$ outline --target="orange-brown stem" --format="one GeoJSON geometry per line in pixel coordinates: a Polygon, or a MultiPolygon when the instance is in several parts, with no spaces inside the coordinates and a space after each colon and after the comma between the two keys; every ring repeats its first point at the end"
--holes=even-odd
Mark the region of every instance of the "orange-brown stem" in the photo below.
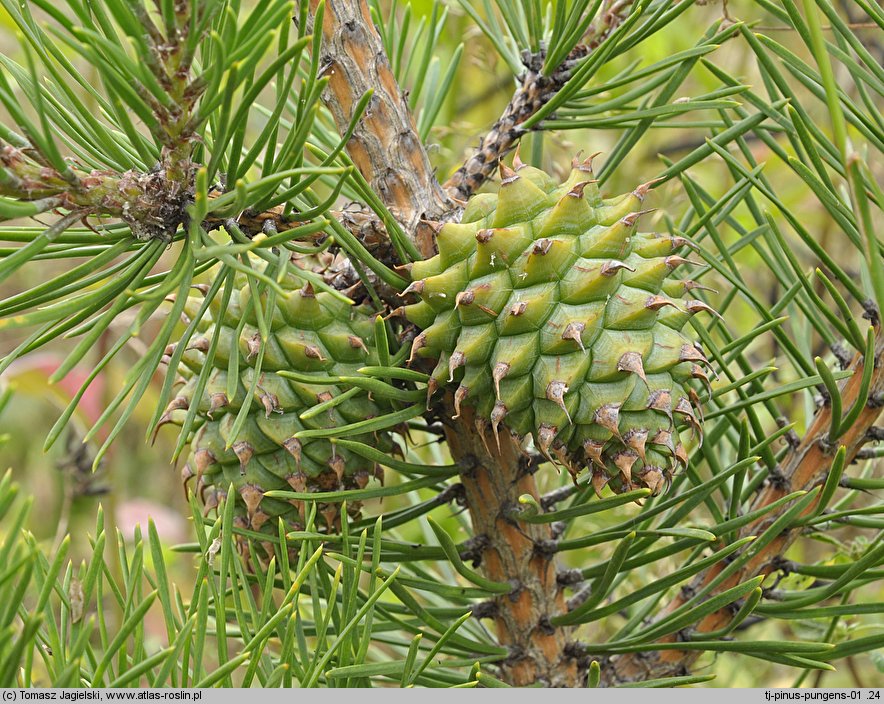
{"type": "MultiPolygon", "coordinates": [[[[483,573],[491,580],[512,584],[511,593],[494,597],[492,609],[499,642],[510,648],[511,654],[502,665],[504,679],[515,686],[525,686],[537,683],[555,687],[579,686],[577,662],[566,654],[571,629],[551,626],[550,618],[566,611],[563,589],[558,583],[554,555],[543,548],[553,543],[549,524],[529,524],[512,518],[520,495],[529,494],[538,498],[534,479],[518,446],[506,433],[502,433],[499,453],[489,428],[485,438],[476,425],[473,409],[464,409],[445,432],[453,458],[473,468],[461,476],[471,517],[478,560],[483,573]]],[[[448,402],[448,411],[453,414],[453,406],[448,402]]]]}

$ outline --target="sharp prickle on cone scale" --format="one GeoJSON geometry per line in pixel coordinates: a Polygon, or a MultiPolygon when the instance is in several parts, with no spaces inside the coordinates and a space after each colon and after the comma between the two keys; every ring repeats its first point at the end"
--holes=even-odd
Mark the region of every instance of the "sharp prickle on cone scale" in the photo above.
{"type": "Polygon", "coordinates": [[[698,394],[688,385],[707,382],[708,358],[683,329],[696,312],[716,313],[706,302],[686,299],[693,291],[705,288],[676,274],[698,263],[682,256],[691,245],[687,239],[638,231],[649,210],[642,205],[653,183],[643,184],[620,196],[604,198],[592,173],[592,157],[573,161],[570,176],[560,185],[540,170],[516,161],[512,169],[502,165],[499,190],[471,198],[460,223],[443,225],[438,234],[438,255],[413,265],[410,291],[419,301],[404,307],[404,316],[424,330],[414,341],[411,357],[437,360],[432,391],[449,383],[457,413],[471,405],[498,443],[505,428],[518,437],[531,435],[538,450],[576,474],[586,467],[595,490],[610,486],[618,492],[645,485],[658,494],[670,485],[672,473],[689,459],[680,435],[688,428],[702,439],[702,416],[698,394]]]}

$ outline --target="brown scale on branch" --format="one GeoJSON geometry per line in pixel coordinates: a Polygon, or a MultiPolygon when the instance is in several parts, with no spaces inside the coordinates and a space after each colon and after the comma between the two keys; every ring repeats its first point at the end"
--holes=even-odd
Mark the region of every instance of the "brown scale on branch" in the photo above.
{"type": "Polygon", "coordinates": [[[8,173],[0,187],[0,195],[27,201],[53,197],[59,199],[55,209],[81,213],[84,219],[88,216],[118,218],[130,226],[133,236],[144,241],[155,239],[170,241],[187,217],[186,208],[193,200],[193,179],[196,168],[188,158],[182,160],[172,156],[172,152],[164,148],[162,161],[147,173],[130,170],[121,173],[109,170],[86,170],[73,160],[68,161],[73,178],[37,161],[29,148],[17,148],[7,144],[0,147],[0,165],[8,173]],[[175,161],[175,174],[169,174],[169,164],[175,161]]]}

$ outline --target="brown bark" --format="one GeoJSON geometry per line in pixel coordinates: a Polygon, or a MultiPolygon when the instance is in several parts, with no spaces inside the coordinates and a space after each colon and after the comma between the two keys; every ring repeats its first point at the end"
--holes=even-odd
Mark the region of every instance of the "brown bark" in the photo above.
{"type": "MultiPolygon", "coordinates": [[[[421,221],[442,219],[455,208],[436,179],[426,151],[421,143],[405,98],[394,77],[380,37],[373,24],[365,0],[326,0],[323,20],[322,71],[331,80],[324,100],[334,119],[339,132],[343,134],[350,125],[356,104],[367,91],[374,91],[367,110],[359,121],[346,147],[348,155],[397,220],[414,239],[425,254],[433,255],[432,229],[421,221]]],[[[311,9],[315,10],[319,0],[311,0],[311,9]]]]}
{"type": "MultiPolygon", "coordinates": [[[[487,437],[476,424],[473,409],[465,409],[446,435],[453,458],[473,468],[461,475],[474,531],[473,543],[476,547],[483,573],[492,580],[512,583],[513,592],[494,597],[492,611],[500,644],[510,647],[511,654],[501,665],[504,680],[516,686],[525,686],[538,682],[555,687],[574,687],[579,685],[577,663],[565,653],[571,628],[551,627],[548,619],[567,610],[562,588],[558,583],[553,551],[542,550],[553,541],[549,524],[529,524],[512,519],[520,495],[529,494],[539,499],[534,480],[517,445],[507,433],[501,433],[500,452],[486,427],[487,437]]],[[[449,413],[454,409],[447,403],[449,413]]]]}
{"type": "MultiPolygon", "coordinates": [[[[846,463],[852,462],[867,439],[867,433],[881,414],[881,399],[884,391],[884,339],[877,329],[874,365],[868,402],[856,422],[833,445],[827,441],[832,414],[829,404],[819,410],[800,444],[792,448],[780,464],[780,476],[766,484],[756,497],[749,511],[753,511],[768,505],[793,491],[810,489],[824,480],[831,467],[834,455],[840,445],[846,446],[846,463]]],[[[668,650],[626,654],[613,657],[602,671],[602,682],[608,686],[682,674],[689,669],[701,652],[668,650]]],[[[758,575],[767,574],[774,570],[778,560],[799,535],[799,529],[787,529],[740,570],[716,587],[710,597],[758,575]]],[[[864,364],[868,362],[857,354],[850,367],[854,374],[841,385],[844,409],[850,409],[860,395],[864,364]]],[[[729,610],[723,609],[708,616],[693,627],[699,633],[715,631],[727,625],[732,615],[729,610]]],[[[787,505],[741,530],[741,536],[760,534],[791,507],[787,505]]],[[[720,563],[697,576],[692,585],[696,592],[716,577],[725,566],[720,563]]],[[[686,598],[680,593],[661,614],[661,619],[682,605],[686,598]]],[[[662,640],[672,642],[677,638],[673,635],[662,640]]]]}
{"type": "Polygon", "coordinates": [[[501,159],[515,147],[521,137],[529,131],[521,126],[555,95],[568,80],[573,65],[587,54],[587,48],[579,45],[565,63],[549,77],[540,72],[544,56],[540,55],[532,56],[520,84],[501,116],[487,133],[481,138],[478,146],[443,186],[450,197],[465,201],[481,187],[494,174],[501,159]]]}

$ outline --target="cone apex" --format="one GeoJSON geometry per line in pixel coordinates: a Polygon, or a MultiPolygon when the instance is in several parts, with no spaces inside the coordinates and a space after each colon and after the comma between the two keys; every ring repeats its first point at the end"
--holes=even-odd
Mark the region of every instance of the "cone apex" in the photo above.
{"type": "Polygon", "coordinates": [[[459,418],[461,413],[461,404],[469,394],[469,389],[461,384],[454,393],[454,408],[455,412],[454,419],[459,418]]]}
{"type": "Polygon", "coordinates": [[[574,472],[572,462],[566,447],[562,442],[553,442],[552,451],[556,459],[562,466],[566,468],[569,473],[574,477],[574,472]]]}
{"type": "Polygon", "coordinates": [[[431,228],[434,234],[438,234],[447,222],[441,221],[432,220],[421,218],[420,222],[425,225],[431,228]]]}
{"type": "MultiPolygon", "coordinates": [[[[210,340],[205,337],[193,338],[187,348],[187,350],[194,350],[206,353],[210,350],[210,340]]],[[[168,354],[172,354],[174,350],[167,352],[168,354]]]]}
{"type": "Polygon", "coordinates": [[[641,480],[651,489],[654,496],[659,495],[665,487],[665,479],[662,471],[659,467],[651,466],[647,466],[640,474],[641,480]]]}
{"type": "Polygon", "coordinates": [[[251,359],[257,355],[260,349],[261,343],[260,333],[256,333],[249,338],[246,343],[247,349],[247,359],[251,359]]]}
{"type": "Polygon", "coordinates": [[[431,400],[432,396],[438,388],[438,382],[433,378],[431,376],[427,383],[427,392],[426,407],[429,412],[431,405],[431,400]]]}
{"type": "Polygon", "coordinates": [[[582,340],[582,334],[585,329],[585,325],[580,322],[571,322],[566,327],[562,334],[562,340],[574,340],[585,355],[587,352],[582,340]]]}
{"type": "Polygon", "coordinates": [[[538,448],[551,462],[553,459],[548,452],[557,434],[558,430],[555,426],[543,423],[538,430],[536,439],[537,441],[538,448]]]}
{"type": "Polygon", "coordinates": [[[207,415],[211,420],[214,413],[220,409],[229,405],[229,400],[226,394],[221,392],[217,393],[210,394],[210,406],[207,415]]]}
{"type": "Polygon", "coordinates": [[[626,215],[619,221],[622,223],[628,228],[632,228],[643,215],[654,212],[657,208],[652,208],[633,212],[626,215]]]}
{"type": "Polygon", "coordinates": [[[548,254],[552,246],[553,242],[552,240],[544,238],[535,242],[532,250],[533,254],[540,255],[542,256],[548,254]]]}
{"type": "Polygon", "coordinates": [[[669,255],[663,259],[665,264],[670,270],[673,270],[679,266],[683,265],[700,266],[700,263],[677,255],[669,255]]]}
{"type": "Polygon", "coordinates": [[[507,414],[507,408],[502,401],[498,400],[492,410],[491,415],[491,424],[493,433],[496,441],[498,452],[500,451],[499,424],[503,421],[507,414]]]}
{"type": "Polygon", "coordinates": [[[680,397],[674,409],[673,408],[674,412],[687,416],[693,416],[693,410],[690,403],[686,397],[680,397]]]}
{"type": "Polygon", "coordinates": [[[449,377],[448,382],[450,383],[454,381],[454,375],[456,370],[460,367],[466,365],[466,359],[464,354],[459,351],[454,351],[449,358],[449,377]]]}
{"type": "Polygon", "coordinates": [[[710,292],[718,294],[717,290],[706,286],[692,280],[685,280],[681,282],[685,291],[688,292],[692,290],[701,290],[710,292]]]}
{"type": "Polygon", "coordinates": [[[623,451],[616,454],[613,459],[614,464],[624,476],[624,478],[627,482],[631,482],[631,473],[632,467],[638,459],[637,455],[631,451],[623,451]]]}
{"type": "Polygon", "coordinates": [[[321,351],[317,346],[313,345],[307,345],[304,349],[304,353],[306,357],[317,360],[322,361],[327,361],[325,357],[323,357],[321,351]]]}
{"type": "Polygon", "coordinates": [[[667,389],[660,389],[651,393],[648,398],[647,409],[663,412],[671,418],[671,405],[672,401],[671,392],[667,389]]]}
{"type": "Polygon", "coordinates": [[[670,430],[660,429],[654,436],[651,441],[652,444],[665,447],[674,452],[672,437],[672,433],[670,430]]]}
{"type": "Polygon", "coordinates": [[[682,444],[678,444],[675,449],[674,456],[677,462],[683,466],[681,467],[687,468],[688,464],[688,456],[687,452],[685,448],[682,444]]]}
{"type": "Polygon", "coordinates": [[[487,420],[477,415],[474,420],[474,425],[485,450],[488,455],[491,455],[491,451],[487,441],[486,434],[489,424],[487,420]]]}
{"type": "Polygon", "coordinates": [[[239,461],[240,465],[240,473],[245,474],[246,467],[256,452],[254,448],[248,441],[238,441],[233,444],[231,448],[239,461]]]}
{"type": "Polygon", "coordinates": [[[673,250],[681,248],[683,246],[687,246],[695,251],[699,251],[699,246],[689,239],[682,236],[672,236],[670,239],[671,245],[673,250]]]}
{"type": "Polygon", "coordinates": [[[517,172],[521,169],[527,165],[521,160],[520,155],[521,147],[521,143],[518,143],[515,150],[513,158],[513,167],[517,172]]]}
{"type": "Polygon", "coordinates": [[[663,180],[662,178],[657,178],[648,182],[641,184],[634,189],[633,194],[642,201],[653,186],[663,180]]]}
{"type": "Polygon", "coordinates": [[[688,396],[693,407],[701,423],[704,422],[704,414],[701,401],[696,391],[692,388],[688,388],[688,396]]]}
{"type": "Polygon", "coordinates": [[[514,303],[510,309],[509,315],[514,316],[519,316],[523,314],[526,310],[528,306],[527,302],[523,301],[519,301],[514,303]]]}
{"type": "Polygon", "coordinates": [[[602,276],[612,276],[620,270],[625,269],[634,273],[634,268],[622,261],[613,259],[606,262],[601,266],[600,272],[602,276]]]}
{"type": "Polygon", "coordinates": [[[397,294],[400,297],[404,297],[412,293],[420,295],[424,291],[425,285],[425,281],[422,279],[414,281],[410,284],[402,291],[397,294]]]}
{"type": "Polygon", "coordinates": [[[368,352],[368,348],[365,343],[365,342],[361,337],[354,335],[348,335],[348,343],[352,349],[358,349],[362,350],[367,353],[368,352]]]}
{"type": "Polygon", "coordinates": [[[588,459],[595,465],[604,469],[605,465],[603,459],[603,451],[605,446],[604,442],[588,439],[583,442],[583,449],[588,459]]]}
{"type": "Polygon", "coordinates": [[[681,310],[673,301],[663,296],[657,294],[649,297],[646,301],[644,307],[655,311],[667,306],[671,306],[677,310],[681,310]]]}
{"type": "Polygon", "coordinates": [[[575,169],[592,173],[594,159],[603,153],[600,151],[593,153],[581,162],[580,158],[583,152],[581,149],[572,160],[572,168],[575,169]]]}
{"type": "Polygon", "coordinates": [[[619,412],[622,404],[618,403],[608,403],[600,407],[594,414],[593,421],[597,424],[613,433],[614,436],[620,439],[619,422],[619,412]]]}
{"type": "Polygon", "coordinates": [[[283,410],[280,406],[277,396],[271,393],[264,392],[258,397],[263,406],[265,411],[265,418],[270,418],[273,413],[283,413],[283,410]]]}
{"type": "Polygon", "coordinates": [[[400,306],[387,313],[386,315],[380,316],[382,320],[386,321],[396,317],[406,317],[406,306],[400,306]]]}
{"type": "Polygon", "coordinates": [[[196,476],[200,476],[205,473],[206,470],[217,462],[217,459],[211,451],[205,448],[201,448],[194,453],[193,457],[197,472],[196,476]]]}
{"type": "Polygon", "coordinates": [[[596,469],[593,472],[591,483],[598,498],[602,498],[602,491],[610,478],[605,471],[596,469]]]}
{"type": "Polygon", "coordinates": [[[410,355],[407,361],[407,365],[410,365],[414,359],[416,352],[423,348],[427,346],[427,335],[423,332],[416,336],[413,341],[410,355]]]}
{"type": "Polygon", "coordinates": [[[692,315],[700,311],[707,312],[720,319],[723,320],[722,316],[714,309],[703,301],[695,300],[685,301],[685,308],[692,315]]]}
{"type": "Polygon", "coordinates": [[[469,289],[459,293],[455,297],[455,310],[462,305],[468,305],[472,304],[475,298],[475,294],[473,290],[469,289]]]}
{"type": "Polygon", "coordinates": [[[571,197],[580,199],[584,197],[584,191],[587,185],[598,182],[595,178],[590,180],[582,181],[575,184],[568,192],[565,197],[571,197]]]}
{"type": "Polygon", "coordinates": [[[637,428],[627,432],[624,436],[624,443],[635,451],[640,459],[644,462],[646,459],[646,443],[649,433],[648,429],[644,428],[637,428]]]}
{"type": "Polygon", "coordinates": [[[700,362],[709,365],[708,361],[704,354],[693,345],[689,344],[684,344],[681,348],[679,358],[679,362],[700,362]]]}
{"type": "Polygon", "coordinates": [[[188,409],[190,405],[190,399],[182,395],[177,396],[170,402],[165,410],[166,413],[169,413],[175,410],[188,409]]]}
{"type": "Polygon", "coordinates": [[[708,376],[703,368],[695,364],[691,368],[691,377],[697,379],[701,380],[711,398],[713,391],[708,376]]]}

